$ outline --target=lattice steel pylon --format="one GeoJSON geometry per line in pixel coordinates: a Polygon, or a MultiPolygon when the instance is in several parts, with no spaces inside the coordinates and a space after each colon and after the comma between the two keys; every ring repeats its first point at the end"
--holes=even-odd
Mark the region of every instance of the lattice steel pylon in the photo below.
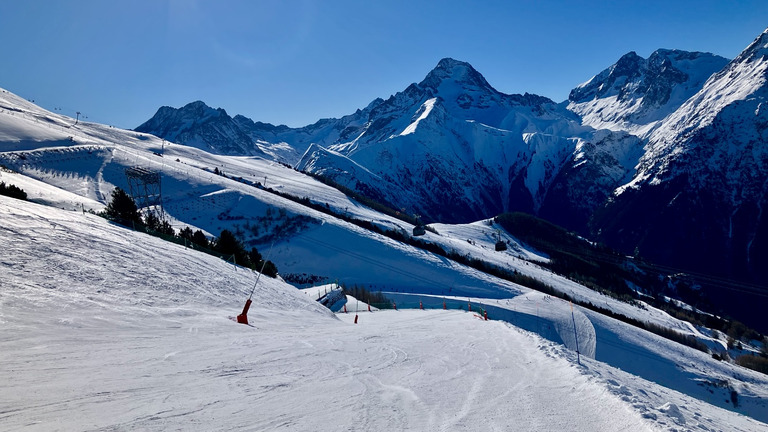
{"type": "Polygon", "coordinates": [[[145,213],[154,212],[160,220],[165,220],[162,202],[162,194],[160,173],[146,168],[138,167],[130,167],[125,170],[131,196],[134,200],[139,210],[145,213]]]}

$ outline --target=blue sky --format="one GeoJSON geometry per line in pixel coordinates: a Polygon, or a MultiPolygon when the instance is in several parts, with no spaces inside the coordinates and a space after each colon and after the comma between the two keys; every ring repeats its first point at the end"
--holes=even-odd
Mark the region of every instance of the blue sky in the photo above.
{"type": "Polygon", "coordinates": [[[88,115],[88,120],[132,129],[151,117],[161,105],[178,107],[195,100],[261,121],[299,127],[323,118],[347,115],[378,97],[385,98],[420,80],[445,56],[471,63],[498,90],[507,93],[533,93],[564,101],[570,89],[604,69],[630,50],[646,57],[657,48],[709,51],[732,59],[768,26],[768,1],[553,1],[444,1],[400,0],[383,1],[309,0],[138,0],[124,1],[94,0],[0,1],[0,37],[3,42],[0,86],[44,106],[73,116],[76,110],[88,115]]]}

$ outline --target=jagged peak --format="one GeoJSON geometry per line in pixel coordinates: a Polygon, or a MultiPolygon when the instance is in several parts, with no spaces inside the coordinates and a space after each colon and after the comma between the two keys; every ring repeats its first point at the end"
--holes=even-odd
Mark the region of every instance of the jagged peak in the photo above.
{"type": "Polygon", "coordinates": [[[636,75],[646,65],[646,59],[640,56],[635,51],[631,51],[623,56],[610,68],[610,74],[617,77],[620,76],[624,76],[631,77],[636,75]]]}
{"type": "Polygon", "coordinates": [[[464,86],[468,86],[495,91],[480,73],[472,67],[469,63],[449,58],[443,58],[432,71],[429,72],[423,81],[419,83],[419,87],[437,90],[444,82],[451,81],[462,84],[464,86]]]}
{"type": "Polygon", "coordinates": [[[223,108],[217,108],[215,109],[209,106],[201,100],[196,100],[198,101],[191,102],[180,108],[179,107],[179,111],[186,112],[193,112],[199,114],[205,114],[208,116],[216,115],[229,116],[223,108]]]}
{"type": "Polygon", "coordinates": [[[758,57],[768,57],[768,28],[765,29],[745,50],[734,59],[734,63],[750,61],[758,57]]]}
{"type": "Polygon", "coordinates": [[[187,104],[183,107],[182,108],[198,109],[201,108],[211,108],[206,103],[201,100],[196,100],[198,101],[194,101],[187,104]]]}
{"type": "MultiPolygon", "coordinates": [[[[663,87],[670,87],[663,82],[680,83],[689,78],[688,73],[698,76],[702,73],[697,71],[710,71],[714,73],[727,64],[728,59],[710,53],[661,48],[656,50],[646,59],[638,55],[635,51],[631,51],[624,55],[614,64],[599,73],[586,82],[573,89],[569,95],[568,101],[578,103],[619,93],[623,94],[622,90],[614,87],[630,80],[634,81],[639,80],[644,82],[639,85],[635,84],[635,90],[658,90],[658,83],[663,87]]],[[[663,96],[660,100],[666,100],[663,96]]]]}

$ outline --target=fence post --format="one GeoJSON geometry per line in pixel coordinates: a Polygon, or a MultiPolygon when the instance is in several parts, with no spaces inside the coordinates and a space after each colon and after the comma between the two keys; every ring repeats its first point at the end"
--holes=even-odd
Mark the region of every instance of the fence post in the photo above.
{"type": "Polygon", "coordinates": [[[570,302],[572,313],[572,319],[574,327],[574,333],[576,345],[577,358],[577,362],[580,366],[580,355],[578,342],[578,338],[576,328],[573,306],[572,302],[570,302]]]}

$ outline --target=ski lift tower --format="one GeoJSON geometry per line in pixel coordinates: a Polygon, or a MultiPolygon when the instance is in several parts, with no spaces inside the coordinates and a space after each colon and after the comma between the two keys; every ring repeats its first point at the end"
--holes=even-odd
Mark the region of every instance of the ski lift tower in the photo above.
{"type": "Polygon", "coordinates": [[[154,212],[160,220],[165,220],[163,207],[162,205],[161,180],[159,172],[140,167],[130,167],[125,170],[131,195],[140,211],[149,212],[154,212]]]}

